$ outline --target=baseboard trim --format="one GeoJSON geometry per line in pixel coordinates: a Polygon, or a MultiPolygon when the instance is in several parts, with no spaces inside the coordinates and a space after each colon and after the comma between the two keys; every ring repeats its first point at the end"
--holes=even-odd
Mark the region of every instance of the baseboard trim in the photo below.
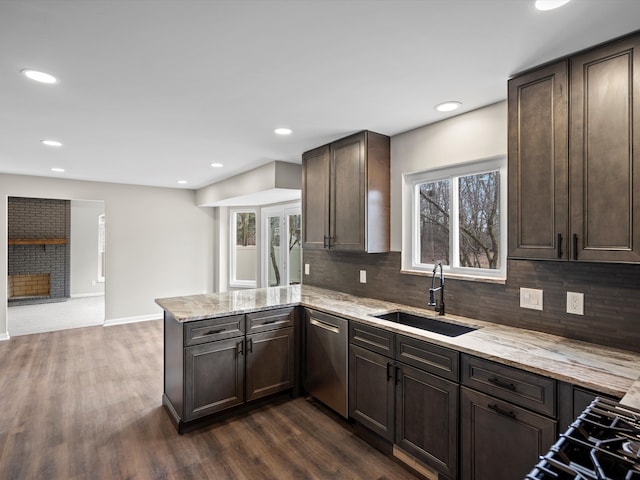
{"type": "Polygon", "coordinates": [[[4,333],[0,334],[0,341],[6,341],[10,339],[10,336],[8,332],[6,333],[4,333]]]}
{"type": "Polygon", "coordinates": [[[70,296],[71,299],[78,298],[94,297],[101,296],[105,296],[104,292],[94,292],[92,293],[72,294],[70,296]]]}
{"type": "Polygon", "coordinates": [[[139,316],[133,317],[129,317],[114,319],[105,320],[103,326],[106,327],[125,324],[141,322],[146,321],[157,320],[161,320],[162,318],[161,314],[152,314],[150,315],[139,316]]]}
{"type": "Polygon", "coordinates": [[[393,447],[393,456],[398,460],[424,477],[428,480],[438,480],[439,476],[438,472],[420,461],[394,444],[393,447]]]}

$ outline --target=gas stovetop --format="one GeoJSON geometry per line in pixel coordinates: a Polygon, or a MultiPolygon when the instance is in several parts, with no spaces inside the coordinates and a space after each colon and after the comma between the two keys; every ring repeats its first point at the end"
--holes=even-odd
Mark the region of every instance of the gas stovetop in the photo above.
{"type": "Polygon", "coordinates": [[[532,480],[550,479],[569,480],[640,480],[640,411],[605,399],[596,398],[562,435],[526,478],[532,480]]]}

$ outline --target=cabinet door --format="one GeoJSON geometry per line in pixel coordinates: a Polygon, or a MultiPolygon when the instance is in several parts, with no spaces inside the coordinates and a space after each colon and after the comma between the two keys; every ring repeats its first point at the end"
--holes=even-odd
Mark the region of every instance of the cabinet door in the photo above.
{"type": "Polygon", "coordinates": [[[586,53],[571,59],[571,165],[571,217],[573,258],[579,260],[622,262],[640,262],[640,250],[640,147],[640,37],[636,36],[586,53]]]}
{"type": "Polygon", "coordinates": [[[556,422],[547,418],[461,386],[461,478],[465,480],[512,480],[518,478],[524,478],[536,463],[539,456],[544,454],[555,440],[556,422]]]}
{"type": "MultiPolygon", "coordinates": [[[[458,438],[458,416],[459,386],[455,383],[435,376],[403,364],[398,364],[396,383],[396,400],[395,443],[401,448],[450,478],[457,478],[458,438]]],[[[488,479],[493,477],[482,477],[488,479]]]]}
{"type": "Polygon", "coordinates": [[[329,227],[329,196],[330,166],[329,145],[310,150],[302,155],[302,219],[303,225],[302,232],[304,249],[320,249],[328,247],[329,227]]]}
{"type": "Polygon", "coordinates": [[[247,401],[256,399],[293,388],[294,384],[294,328],[289,328],[250,335],[247,338],[247,361],[246,376],[247,388],[246,397],[247,401]]]}
{"type": "Polygon", "coordinates": [[[185,362],[185,421],[191,420],[238,405],[244,402],[244,337],[219,341],[184,348],[185,362]]]}
{"type": "Polygon", "coordinates": [[[384,356],[359,347],[355,345],[350,345],[349,378],[349,416],[391,442],[394,438],[394,396],[393,361],[384,356]]]}
{"type": "Polygon", "coordinates": [[[366,138],[365,133],[360,133],[346,138],[331,144],[331,191],[330,214],[331,247],[337,250],[348,250],[365,251],[365,204],[366,186],[365,182],[366,138]]]}
{"type": "Polygon", "coordinates": [[[510,80],[508,86],[508,136],[509,256],[516,258],[549,259],[568,259],[568,193],[567,189],[568,161],[568,74],[567,62],[563,61],[510,80]]]}

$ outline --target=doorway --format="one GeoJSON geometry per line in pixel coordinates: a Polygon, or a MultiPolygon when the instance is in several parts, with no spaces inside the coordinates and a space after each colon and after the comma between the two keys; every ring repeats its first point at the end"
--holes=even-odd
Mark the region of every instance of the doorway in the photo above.
{"type": "Polygon", "coordinates": [[[105,237],[105,206],[103,201],[69,200],[17,197],[10,197],[8,204],[8,232],[9,236],[8,263],[9,286],[7,316],[8,334],[14,336],[104,324],[105,316],[105,280],[104,273],[105,237]],[[39,288],[15,288],[26,282],[39,283],[39,288]]]}
{"type": "Polygon", "coordinates": [[[301,284],[302,271],[301,224],[301,203],[295,203],[281,206],[265,208],[262,211],[262,229],[263,235],[262,250],[262,284],[269,287],[301,284]]]}

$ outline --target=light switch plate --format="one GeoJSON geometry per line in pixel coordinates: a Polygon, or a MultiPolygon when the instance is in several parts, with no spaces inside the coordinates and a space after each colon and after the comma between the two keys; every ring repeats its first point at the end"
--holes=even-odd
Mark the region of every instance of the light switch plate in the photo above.
{"type": "Polygon", "coordinates": [[[566,309],[567,313],[578,315],[584,315],[584,294],[576,292],[567,292],[567,305],[566,309]]]}
{"type": "Polygon", "coordinates": [[[524,288],[520,288],[520,307],[525,308],[537,310],[543,310],[543,290],[538,289],[524,288]]]}
{"type": "Polygon", "coordinates": [[[304,271],[305,275],[309,275],[310,273],[310,266],[307,262],[305,265],[304,263],[304,271]]]}
{"type": "Polygon", "coordinates": [[[367,282],[366,277],[366,270],[360,270],[360,283],[365,283],[367,282]]]}

